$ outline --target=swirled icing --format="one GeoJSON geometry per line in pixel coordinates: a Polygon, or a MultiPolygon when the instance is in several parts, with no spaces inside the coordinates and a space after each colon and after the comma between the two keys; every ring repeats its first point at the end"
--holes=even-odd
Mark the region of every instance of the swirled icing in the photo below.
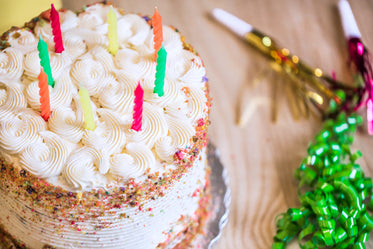
{"type": "Polygon", "coordinates": [[[0,121],[5,121],[14,116],[15,111],[20,110],[22,110],[27,107],[27,102],[22,92],[21,84],[20,84],[16,82],[11,82],[11,83],[6,80],[2,82],[0,82],[1,92],[2,100],[1,98],[0,111],[0,121]]]}
{"type": "Polygon", "coordinates": [[[137,165],[140,172],[143,173],[149,168],[154,172],[157,168],[157,166],[155,163],[155,157],[153,153],[149,148],[144,145],[140,143],[128,143],[126,147],[127,151],[133,156],[134,160],[134,164],[136,164],[137,165]]]}
{"type": "Polygon", "coordinates": [[[167,137],[162,137],[157,140],[155,146],[155,150],[157,154],[160,159],[165,161],[169,163],[172,162],[174,153],[175,151],[175,147],[172,143],[172,138],[169,136],[165,136],[167,137]]]}
{"type": "Polygon", "coordinates": [[[1,107],[6,107],[12,110],[19,108],[26,108],[27,106],[27,102],[25,97],[22,91],[21,85],[19,83],[10,81],[11,82],[5,81],[1,82],[0,80],[0,86],[6,87],[2,90],[4,91],[2,95],[7,97],[3,99],[1,107]]]}
{"type": "Polygon", "coordinates": [[[77,15],[72,11],[70,10],[66,10],[64,11],[59,13],[59,14],[61,21],[61,30],[64,31],[75,28],[78,24],[79,23],[77,15]]]}
{"type": "Polygon", "coordinates": [[[22,152],[20,156],[20,163],[30,172],[39,177],[46,178],[56,176],[60,174],[64,166],[64,163],[68,157],[73,148],[73,145],[65,141],[58,135],[52,132],[48,131],[44,131],[39,133],[45,142],[33,143],[27,146],[22,152]]]}
{"type": "Polygon", "coordinates": [[[27,76],[28,76],[35,79],[37,78],[40,72],[40,62],[39,55],[37,49],[26,54],[24,61],[24,70],[25,68],[24,75],[27,76]]]}
{"type": "Polygon", "coordinates": [[[10,47],[0,52],[0,77],[10,79],[19,79],[21,76],[23,72],[23,56],[22,52],[15,48],[10,47]]]}
{"type": "Polygon", "coordinates": [[[111,158],[110,162],[111,166],[110,165],[110,170],[113,175],[116,175],[124,179],[126,179],[138,177],[142,175],[143,171],[139,169],[140,164],[135,164],[135,162],[134,158],[130,155],[125,153],[120,153],[122,154],[114,154],[111,158]]]}
{"type": "Polygon", "coordinates": [[[177,118],[167,115],[166,118],[169,129],[170,136],[172,137],[172,142],[175,147],[185,147],[190,143],[190,139],[193,135],[195,131],[195,130],[192,124],[189,119],[184,118],[184,119],[177,118]]]}
{"type": "Polygon", "coordinates": [[[103,121],[104,122],[97,122],[97,128],[93,131],[86,131],[83,137],[83,143],[88,146],[100,149],[105,149],[110,155],[121,152],[124,147],[126,143],[126,136],[124,132],[121,128],[123,124],[119,115],[113,111],[106,109],[97,109],[97,112],[103,121]]]}
{"type": "Polygon", "coordinates": [[[20,30],[22,31],[17,31],[17,35],[13,30],[13,32],[9,34],[9,38],[8,41],[12,47],[24,54],[33,51],[37,45],[37,40],[32,32],[25,30],[20,30]]]}
{"type": "Polygon", "coordinates": [[[1,106],[6,102],[7,98],[7,91],[4,89],[0,89],[0,106],[1,106]]]}
{"type": "Polygon", "coordinates": [[[62,175],[69,186],[75,190],[84,190],[88,189],[92,186],[103,186],[103,178],[98,174],[100,173],[107,172],[109,163],[105,157],[105,153],[90,147],[83,147],[71,154],[66,163],[62,171],[62,175]]]}
{"type": "Polygon", "coordinates": [[[38,133],[46,129],[46,125],[41,116],[34,112],[27,110],[26,111],[20,112],[9,118],[5,120],[0,120],[0,144],[1,148],[11,154],[16,154],[21,152],[30,144],[39,142],[40,144],[42,138],[38,133]]]}
{"type": "Polygon", "coordinates": [[[140,16],[133,14],[128,14],[118,18],[118,27],[121,31],[123,27],[123,29],[128,32],[121,32],[118,34],[118,38],[120,42],[125,44],[126,42],[135,46],[138,46],[144,43],[146,39],[150,34],[151,31],[149,26],[140,16]],[[119,34],[122,33],[124,34],[119,34]]]}
{"type": "Polygon", "coordinates": [[[143,123],[141,131],[137,132],[133,130],[129,130],[128,134],[128,138],[129,142],[144,143],[148,148],[152,148],[154,144],[159,138],[167,135],[168,131],[168,125],[164,115],[163,110],[159,107],[145,102],[143,106],[143,123]]]}
{"type": "Polygon", "coordinates": [[[199,118],[201,118],[204,112],[206,107],[204,104],[207,100],[207,96],[206,98],[205,93],[201,88],[196,87],[193,87],[189,88],[189,93],[190,95],[188,99],[189,99],[189,103],[188,104],[190,112],[190,117],[192,121],[192,123],[196,122],[199,118]]]}
{"type": "Polygon", "coordinates": [[[103,187],[114,179],[121,182],[131,178],[139,179],[148,172],[157,172],[162,168],[173,167],[173,159],[176,152],[191,145],[198,119],[203,118],[207,115],[207,101],[204,81],[205,69],[201,60],[197,55],[184,49],[179,33],[169,27],[164,26],[164,44],[168,55],[164,89],[166,94],[161,97],[153,93],[156,65],[154,61],[153,35],[152,30],[144,18],[134,14],[122,14],[116,9],[119,45],[119,52],[114,56],[108,52],[107,20],[108,6],[92,5],[79,15],[67,10],[60,13],[61,28],[65,51],[60,54],[54,53],[53,37],[49,22],[42,19],[37,22],[33,33],[26,30],[13,31],[10,35],[9,42],[11,47],[0,52],[0,151],[4,157],[19,158],[17,166],[25,169],[37,176],[51,181],[71,191],[79,191],[103,187]],[[52,114],[47,123],[40,117],[39,87],[37,78],[40,72],[40,64],[37,48],[38,34],[48,43],[52,73],[55,83],[54,88],[49,87],[52,114]],[[97,128],[93,132],[84,128],[84,119],[79,100],[78,92],[80,85],[85,85],[91,97],[91,104],[97,128]],[[134,92],[139,80],[144,90],[143,119],[142,131],[137,132],[131,129],[134,92]]]}
{"type": "Polygon", "coordinates": [[[80,105],[78,105],[79,110],[75,113],[71,108],[62,106],[58,108],[54,109],[49,120],[49,127],[51,131],[55,133],[64,138],[72,143],[77,144],[82,139],[84,132],[83,126],[84,127],[82,111],[80,109],[80,105]]]}

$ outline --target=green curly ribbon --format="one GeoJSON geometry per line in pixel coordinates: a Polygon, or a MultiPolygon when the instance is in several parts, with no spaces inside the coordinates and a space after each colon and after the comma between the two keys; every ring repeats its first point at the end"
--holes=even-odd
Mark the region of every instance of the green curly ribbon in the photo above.
{"type": "Polygon", "coordinates": [[[369,233],[373,228],[373,219],[367,212],[373,209],[372,189],[373,185],[372,179],[364,176],[364,172],[359,165],[355,163],[358,158],[362,156],[361,152],[352,153],[350,147],[356,127],[362,123],[361,117],[355,114],[348,116],[344,113],[340,113],[336,119],[325,121],[321,131],[316,135],[313,143],[309,145],[308,155],[302,162],[300,166],[295,172],[295,178],[299,180],[298,193],[301,204],[300,208],[290,208],[287,212],[280,215],[276,218],[277,231],[271,249],[284,249],[289,242],[297,236],[301,249],[328,248],[335,248],[342,249],[346,248],[363,249],[369,238],[369,233]]]}

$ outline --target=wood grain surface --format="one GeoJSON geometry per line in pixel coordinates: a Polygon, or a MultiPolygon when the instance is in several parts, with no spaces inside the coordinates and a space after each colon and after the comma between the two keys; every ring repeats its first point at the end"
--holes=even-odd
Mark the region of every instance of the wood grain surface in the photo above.
{"type": "MultiPolygon", "coordinates": [[[[164,23],[177,27],[186,38],[199,52],[206,66],[213,99],[210,134],[211,139],[220,151],[222,161],[229,173],[232,198],[230,217],[222,236],[215,248],[219,249],[270,248],[275,231],[275,218],[277,214],[299,205],[296,188],[298,183],[293,177],[293,173],[306,153],[307,146],[320,127],[321,121],[317,116],[294,121],[286,99],[286,78],[271,71],[266,60],[251,47],[217,23],[209,15],[211,9],[218,6],[247,21],[255,27],[273,37],[281,44],[309,64],[322,68],[324,72],[330,73],[334,70],[338,79],[348,82],[353,81],[347,64],[348,56],[345,41],[337,7],[337,0],[166,0],[159,1],[114,0],[113,3],[127,11],[152,15],[154,10],[154,6],[158,6],[164,23]],[[240,100],[254,100],[262,97],[245,127],[238,127],[236,123],[240,100]],[[264,75],[262,82],[255,86],[254,79],[264,75]],[[276,115],[272,110],[274,105],[278,111],[276,115]]],[[[366,45],[373,51],[373,0],[349,0],[366,45]]],[[[358,131],[354,146],[363,152],[363,159],[358,160],[368,176],[373,176],[373,137],[369,137],[364,127],[358,131]]],[[[63,0],[64,8],[80,9],[83,5],[94,1],[63,0]]],[[[366,248],[373,248],[373,242],[369,242],[366,248]]],[[[298,248],[296,242],[287,248],[298,248]]]]}

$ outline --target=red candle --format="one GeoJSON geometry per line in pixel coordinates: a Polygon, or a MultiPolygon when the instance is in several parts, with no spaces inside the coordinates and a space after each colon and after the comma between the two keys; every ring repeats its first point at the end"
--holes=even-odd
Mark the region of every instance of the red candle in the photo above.
{"type": "Polygon", "coordinates": [[[155,7],[155,11],[153,16],[152,19],[153,31],[154,39],[154,46],[155,52],[154,57],[154,61],[156,61],[157,57],[158,50],[161,48],[163,40],[163,33],[162,22],[162,18],[159,13],[157,7],[155,7]]]}
{"type": "Polygon", "coordinates": [[[142,127],[142,119],[143,105],[143,101],[144,91],[141,86],[139,81],[137,86],[134,92],[135,96],[134,102],[133,121],[131,128],[132,129],[136,131],[141,131],[142,127]]]}
{"type": "Polygon", "coordinates": [[[39,82],[39,86],[40,104],[41,114],[42,118],[46,121],[48,121],[49,118],[51,113],[50,106],[49,90],[48,85],[48,77],[43,70],[42,68],[41,71],[38,77],[39,82]]]}
{"type": "Polygon", "coordinates": [[[64,48],[62,40],[61,30],[59,16],[58,10],[57,12],[52,3],[51,5],[51,9],[50,18],[53,36],[54,36],[55,47],[55,51],[56,53],[60,53],[64,51],[64,48]]]}

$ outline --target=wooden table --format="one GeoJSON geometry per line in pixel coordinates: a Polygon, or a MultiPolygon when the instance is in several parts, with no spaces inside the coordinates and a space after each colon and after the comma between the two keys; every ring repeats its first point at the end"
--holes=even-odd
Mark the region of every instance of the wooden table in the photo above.
{"type": "MultiPolygon", "coordinates": [[[[287,103],[285,91],[286,78],[270,71],[267,61],[251,47],[210,18],[208,14],[212,8],[219,7],[233,13],[274,38],[280,43],[311,65],[322,68],[324,72],[330,73],[334,70],[338,79],[348,82],[353,81],[347,65],[348,54],[337,7],[337,0],[314,1],[310,0],[168,0],[159,1],[113,0],[116,5],[130,12],[137,12],[151,15],[157,5],[165,23],[179,28],[186,38],[199,52],[205,63],[211,86],[211,94],[214,99],[211,115],[212,124],[210,130],[211,139],[221,152],[221,159],[229,173],[232,193],[232,201],[229,221],[219,242],[215,249],[270,248],[275,231],[274,216],[300,204],[297,195],[297,182],[293,177],[293,173],[306,153],[307,146],[320,128],[320,119],[316,117],[294,121],[287,103]],[[274,115],[270,103],[259,106],[245,126],[241,128],[236,125],[237,113],[240,98],[254,99],[259,97],[275,99],[278,111],[276,123],[272,122],[274,115]],[[264,73],[264,81],[256,87],[253,86],[254,79],[264,73]]],[[[352,9],[366,45],[373,50],[373,0],[350,1],[352,9]]],[[[358,160],[368,176],[373,176],[373,137],[368,137],[364,127],[357,134],[354,146],[363,152],[363,159],[358,160]]],[[[83,5],[94,1],[63,0],[64,7],[77,10],[83,5]]],[[[373,241],[366,246],[373,249],[373,241]]],[[[288,248],[299,248],[295,244],[288,248]]]]}

